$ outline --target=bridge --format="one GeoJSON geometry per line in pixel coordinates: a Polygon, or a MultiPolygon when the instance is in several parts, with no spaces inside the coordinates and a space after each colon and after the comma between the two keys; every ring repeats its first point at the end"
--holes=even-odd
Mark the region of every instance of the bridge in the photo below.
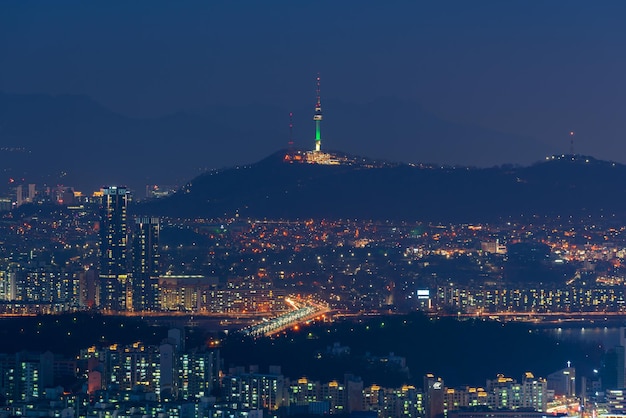
{"type": "Polygon", "coordinates": [[[326,304],[310,299],[305,299],[293,297],[288,297],[284,300],[292,309],[291,311],[270,319],[263,319],[261,322],[242,329],[240,332],[251,337],[256,338],[263,336],[268,336],[279,333],[300,323],[308,321],[330,311],[330,309],[326,304]]]}

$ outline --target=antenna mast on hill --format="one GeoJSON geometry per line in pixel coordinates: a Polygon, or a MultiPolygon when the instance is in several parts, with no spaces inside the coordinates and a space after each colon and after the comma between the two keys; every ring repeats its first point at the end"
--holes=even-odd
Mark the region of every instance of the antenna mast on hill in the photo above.
{"type": "Polygon", "coordinates": [[[293,114],[291,111],[289,114],[289,140],[288,145],[290,149],[292,149],[294,144],[293,137],[293,114]]]}
{"type": "Polygon", "coordinates": [[[570,131],[570,155],[574,156],[574,137],[575,133],[574,131],[570,131]]]}
{"type": "Polygon", "coordinates": [[[290,156],[293,156],[294,150],[293,129],[293,114],[291,111],[289,114],[289,135],[288,148],[288,152],[290,156]]]}

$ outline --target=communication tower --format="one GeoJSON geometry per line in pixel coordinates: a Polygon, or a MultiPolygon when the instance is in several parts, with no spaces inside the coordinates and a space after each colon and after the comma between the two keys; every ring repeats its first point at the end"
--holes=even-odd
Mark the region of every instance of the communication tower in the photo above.
{"type": "Polygon", "coordinates": [[[322,111],[321,107],[320,84],[320,77],[319,72],[316,79],[316,96],[317,98],[315,108],[315,113],[313,119],[315,122],[316,131],[315,136],[315,151],[317,152],[321,151],[321,131],[322,111]]]}

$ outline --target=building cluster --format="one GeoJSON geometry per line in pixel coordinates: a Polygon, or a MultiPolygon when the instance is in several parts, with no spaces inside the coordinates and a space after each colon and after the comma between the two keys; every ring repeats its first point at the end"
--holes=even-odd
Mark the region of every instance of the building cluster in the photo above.
{"type": "Polygon", "coordinates": [[[493,284],[477,286],[441,286],[437,288],[435,302],[440,308],[468,314],[528,313],[542,314],[575,312],[580,313],[621,313],[626,312],[626,292],[624,288],[617,286],[606,286],[570,285],[565,287],[553,284],[540,288],[534,286],[530,287],[522,287],[518,285],[497,285],[493,284]]]}
{"type": "Polygon", "coordinates": [[[99,281],[96,304],[102,309],[116,312],[154,310],[158,305],[158,301],[159,249],[160,220],[155,217],[135,217],[132,226],[128,224],[128,206],[130,192],[124,187],[110,186],[102,189],[102,198],[100,232],[100,256],[99,281]]]}
{"type": "Polygon", "coordinates": [[[78,416],[82,417],[101,416],[135,416],[140,411],[140,415],[157,416],[212,416],[198,414],[198,408],[214,406],[215,401],[209,405],[208,401],[220,384],[221,362],[218,349],[185,349],[183,331],[173,328],[159,345],[148,345],[138,342],[128,345],[93,346],[82,350],[75,359],[64,359],[49,352],[41,353],[22,352],[0,355],[0,394],[6,405],[0,412],[0,416],[78,416]],[[64,390],[73,386],[73,391],[64,390]]]}
{"type": "MultiPolygon", "coordinates": [[[[521,383],[512,378],[500,375],[495,379],[487,380],[485,388],[467,387],[458,389],[448,388],[444,394],[444,404],[447,410],[456,410],[469,407],[487,406],[494,409],[530,409],[538,411],[545,411],[549,397],[554,398],[554,391],[549,395],[548,390],[548,380],[536,377],[528,371],[524,376],[521,383]]],[[[554,376],[560,379],[561,375],[557,372],[554,376]]],[[[574,392],[570,390],[569,396],[574,396],[574,392]]]]}
{"type": "Polygon", "coordinates": [[[0,199],[0,211],[9,210],[16,208],[28,203],[40,203],[49,202],[67,205],[77,205],[91,200],[91,197],[84,196],[81,192],[76,191],[71,187],[60,185],[53,187],[46,186],[41,188],[32,182],[27,184],[19,184],[12,189],[13,193],[9,196],[0,199]]]}
{"type": "Polygon", "coordinates": [[[178,329],[172,329],[165,340],[159,345],[146,345],[140,342],[125,346],[116,344],[106,347],[91,347],[81,351],[77,361],[81,364],[80,371],[87,380],[87,394],[98,397],[107,392],[120,392],[139,391],[147,393],[159,400],[177,399],[188,400],[209,396],[219,384],[219,373],[221,366],[218,350],[185,350],[182,332],[178,329]]]}
{"type": "Polygon", "coordinates": [[[266,372],[261,372],[258,366],[224,368],[219,349],[185,349],[183,332],[173,328],[159,345],[149,345],[138,342],[127,345],[94,346],[80,350],[80,354],[69,360],[52,354],[24,352],[0,355],[0,393],[6,404],[0,411],[0,417],[20,415],[29,416],[129,417],[133,416],[208,417],[243,417],[364,414],[380,418],[434,418],[477,407],[492,411],[529,411],[546,412],[549,403],[558,395],[573,399],[575,369],[567,368],[543,379],[526,372],[521,382],[501,375],[487,381],[484,389],[479,387],[447,388],[442,379],[430,374],[424,376],[422,390],[408,384],[394,389],[374,384],[366,386],[360,377],[348,374],[341,379],[322,382],[301,377],[293,379],[283,375],[280,366],[270,366],[266,372]],[[74,390],[66,391],[60,382],[76,382],[74,390]]]}
{"type": "Polygon", "coordinates": [[[130,195],[125,187],[106,187],[99,193],[101,201],[99,218],[83,205],[73,207],[65,206],[64,211],[59,209],[60,219],[40,219],[37,213],[19,223],[15,223],[8,228],[17,236],[14,242],[4,242],[13,251],[4,254],[5,267],[0,274],[0,296],[2,300],[2,311],[8,313],[46,313],[98,307],[104,310],[118,311],[154,309],[160,302],[155,289],[158,284],[159,262],[158,240],[160,228],[159,218],[150,217],[135,217],[129,225],[127,211],[130,195]]]}
{"type": "MultiPolygon", "coordinates": [[[[97,308],[98,276],[96,270],[85,270],[78,267],[71,268],[48,265],[35,268],[26,264],[19,267],[15,266],[4,272],[0,272],[0,312],[7,314],[45,314],[67,312],[97,308]]],[[[154,279],[158,286],[155,297],[156,306],[152,311],[167,312],[185,312],[227,315],[266,314],[278,314],[288,309],[284,302],[287,291],[252,282],[229,282],[225,284],[216,284],[214,279],[202,276],[166,275],[154,279]]]]}
{"type": "MultiPolygon", "coordinates": [[[[60,185],[52,186],[43,185],[32,183],[27,183],[15,184],[13,188],[12,186],[8,195],[0,197],[0,212],[5,212],[20,207],[25,204],[35,204],[39,205],[49,203],[57,204],[65,206],[76,207],[91,203],[99,203],[102,195],[102,190],[87,194],[77,190],[71,186],[60,185]]],[[[149,199],[168,197],[176,191],[176,186],[151,184],[145,186],[145,197],[149,199]]]]}
{"type": "Polygon", "coordinates": [[[281,411],[288,414],[308,414],[331,415],[369,412],[380,418],[422,417],[429,418],[441,417],[473,408],[480,408],[492,414],[496,411],[532,411],[545,413],[550,403],[558,397],[572,401],[575,396],[575,369],[570,367],[556,372],[545,378],[537,378],[530,372],[525,373],[520,384],[514,379],[501,375],[487,381],[485,387],[446,388],[442,379],[430,374],[424,376],[422,390],[408,384],[397,388],[389,388],[374,384],[366,386],[360,378],[347,374],[342,381],[321,382],[303,378],[292,380],[281,375],[279,368],[271,368],[268,374],[259,373],[254,365],[248,372],[241,368],[231,369],[222,381],[225,400],[233,407],[281,411]]]}
{"type": "Polygon", "coordinates": [[[104,187],[99,194],[98,215],[88,213],[89,209],[84,206],[70,207],[67,212],[59,211],[59,219],[51,220],[36,216],[10,228],[11,232],[19,236],[10,252],[5,253],[4,267],[0,272],[0,312],[11,314],[53,313],[96,308],[105,311],[117,312],[140,311],[183,311],[228,314],[280,312],[286,309],[283,300],[286,290],[273,288],[267,281],[250,281],[243,278],[221,283],[214,277],[208,277],[198,274],[162,274],[159,239],[161,224],[160,218],[136,216],[129,221],[128,208],[131,193],[124,187],[104,187]],[[71,254],[55,259],[56,252],[66,252],[71,254]],[[38,243],[51,240],[47,245],[38,243]]]}
{"type": "Polygon", "coordinates": [[[243,368],[232,368],[223,381],[224,400],[231,406],[246,409],[262,409],[274,414],[285,415],[344,415],[356,412],[369,412],[381,417],[421,417],[425,416],[427,406],[422,392],[413,386],[407,385],[397,388],[385,388],[378,385],[365,386],[361,378],[351,375],[345,375],[343,381],[334,380],[327,382],[314,381],[303,377],[292,380],[281,375],[279,367],[270,367],[269,373],[259,373],[257,366],[252,366],[248,371],[243,368]]]}
{"type": "Polygon", "coordinates": [[[281,312],[286,309],[285,303],[286,291],[282,289],[277,289],[265,282],[245,281],[238,282],[230,281],[222,287],[216,277],[209,278],[201,275],[167,275],[158,277],[159,311],[176,311],[221,314],[273,314],[281,312]]]}

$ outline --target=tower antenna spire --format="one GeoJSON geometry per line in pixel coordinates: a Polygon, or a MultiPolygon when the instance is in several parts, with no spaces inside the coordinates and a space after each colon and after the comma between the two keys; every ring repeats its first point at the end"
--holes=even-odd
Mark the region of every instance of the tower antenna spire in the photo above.
{"type": "Polygon", "coordinates": [[[570,131],[570,155],[574,156],[574,137],[575,133],[574,131],[570,131]]]}
{"type": "Polygon", "coordinates": [[[317,152],[321,151],[321,129],[322,113],[321,104],[320,81],[320,75],[318,72],[316,80],[316,101],[314,118],[316,128],[315,141],[315,151],[317,152]]]}
{"type": "Polygon", "coordinates": [[[316,80],[316,99],[317,97],[316,104],[316,108],[320,108],[321,111],[321,93],[320,84],[321,78],[320,80],[320,75],[318,72],[316,80]]]}
{"type": "Polygon", "coordinates": [[[293,154],[294,143],[293,136],[293,114],[291,111],[289,114],[289,133],[288,150],[290,154],[293,154]]]}

